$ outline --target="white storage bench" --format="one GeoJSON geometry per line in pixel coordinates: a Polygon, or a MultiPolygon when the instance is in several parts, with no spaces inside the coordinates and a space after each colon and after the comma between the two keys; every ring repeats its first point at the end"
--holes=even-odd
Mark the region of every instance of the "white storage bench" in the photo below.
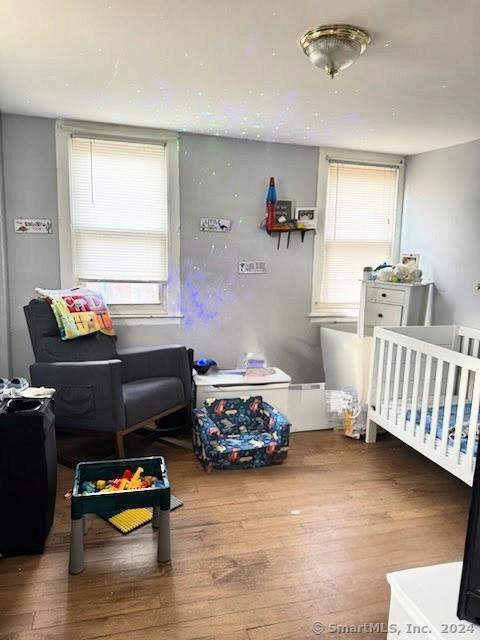
{"type": "Polygon", "coordinates": [[[205,375],[194,374],[194,383],[196,387],[196,407],[201,408],[208,397],[217,399],[259,395],[266,401],[288,417],[292,424],[291,432],[328,429],[328,422],[325,410],[325,383],[303,384],[292,384],[290,376],[280,369],[274,368],[274,373],[269,376],[246,376],[242,370],[220,370],[211,372],[205,375]]]}

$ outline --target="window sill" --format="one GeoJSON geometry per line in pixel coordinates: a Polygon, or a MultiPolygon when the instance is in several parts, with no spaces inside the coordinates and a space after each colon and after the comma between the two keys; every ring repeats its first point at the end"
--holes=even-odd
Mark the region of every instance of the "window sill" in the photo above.
{"type": "Polygon", "coordinates": [[[308,316],[312,324],[356,324],[358,321],[358,312],[353,315],[334,314],[329,315],[324,313],[312,312],[308,316]]]}
{"type": "Polygon", "coordinates": [[[120,326],[156,325],[180,325],[184,316],[181,314],[175,314],[167,315],[169,314],[158,315],[134,313],[129,314],[112,314],[112,319],[115,325],[120,326]]]}

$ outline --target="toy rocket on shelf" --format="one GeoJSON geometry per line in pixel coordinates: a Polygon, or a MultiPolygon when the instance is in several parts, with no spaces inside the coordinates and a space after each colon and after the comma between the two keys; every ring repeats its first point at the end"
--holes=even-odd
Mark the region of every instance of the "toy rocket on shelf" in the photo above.
{"type": "Polygon", "coordinates": [[[267,231],[271,231],[275,224],[275,208],[277,200],[277,197],[274,176],[270,178],[270,180],[266,200],[266,227],[267,231]]]}

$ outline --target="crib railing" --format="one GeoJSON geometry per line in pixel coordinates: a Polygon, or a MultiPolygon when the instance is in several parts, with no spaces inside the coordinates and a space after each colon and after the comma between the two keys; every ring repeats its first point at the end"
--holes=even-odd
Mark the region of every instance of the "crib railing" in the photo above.
{"type": "Polygon", "coordinates": [[[376,425],[380,425],[471,484],[476,450],[480,397],[480,331],[463,327],[409,327],[389,329],[376,328],[374,333],[369,388],[369,424],[367,430],[367,441],[375,441],[376,425]]]}

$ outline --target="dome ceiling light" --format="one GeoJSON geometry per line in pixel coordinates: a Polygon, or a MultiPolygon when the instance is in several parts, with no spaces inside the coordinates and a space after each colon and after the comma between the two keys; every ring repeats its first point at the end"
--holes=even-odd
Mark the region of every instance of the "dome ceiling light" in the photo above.
{"type": "Polygon", "coordinates": [[[320,26],[307,31],[300,40],[300,44],[304,52],[315,66],[325,69],[328,75],[333,78],[342,70],[350,66],[363,54],[371,40],[370,35],[364,30],[352,25],[336,24],[320,26]]]}

